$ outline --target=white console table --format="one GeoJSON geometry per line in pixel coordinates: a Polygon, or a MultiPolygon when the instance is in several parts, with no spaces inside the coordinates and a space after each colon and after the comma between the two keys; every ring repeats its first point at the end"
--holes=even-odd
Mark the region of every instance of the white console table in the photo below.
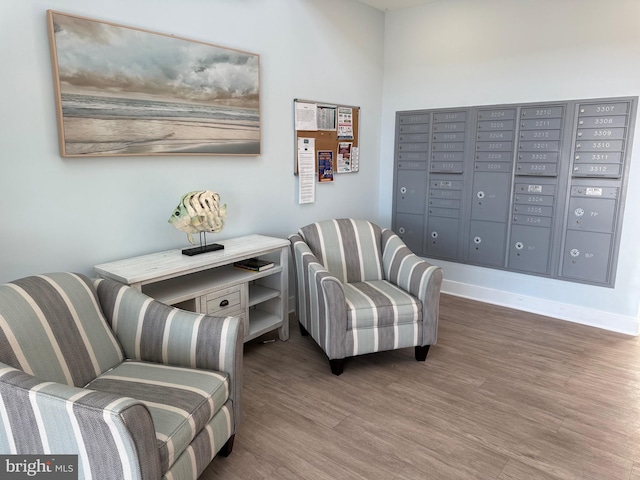
{"type": "Polygon", "coordinates": [[[162,252],[101,264],[94,267],[95,272],[102,278],[109,278],[131,286],[161,302],[195,312],[223,316],[237,316],[243,319],[245,330],[245,342],[277,328],[280,340],[287,340],[289,336],[288,307],[288,240],[260,235],[249,235],[241,237],[215,242],[223,245],[225,249],[193,256],[183,255],[180,249],[162,252]],[[273,262],[274,266],[262,271],[251,271],[234,267],[233,262],[255,257],[273,262]]]}

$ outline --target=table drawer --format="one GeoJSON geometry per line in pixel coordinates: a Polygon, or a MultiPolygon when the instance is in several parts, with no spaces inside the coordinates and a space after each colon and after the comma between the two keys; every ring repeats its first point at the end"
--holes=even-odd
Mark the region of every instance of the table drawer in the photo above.
{"type": "Polygon", "coordinates": [[[204,304],[203,312],[208,314],[225,315],[232,311],[241,310],[242,306],[242,300],[241,285],[237,285],[226,289],[215,291],[204,296],[203,300],[204,304]]]}

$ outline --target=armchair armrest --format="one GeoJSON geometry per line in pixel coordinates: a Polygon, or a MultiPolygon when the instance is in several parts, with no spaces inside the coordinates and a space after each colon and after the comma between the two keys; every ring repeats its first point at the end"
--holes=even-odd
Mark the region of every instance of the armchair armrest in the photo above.
{"type": "Polygon", "coordinates": [[[149,411],[141,402],[133,399],[52,382],[46,382],[0,362],[0,451],[12,454],[78,454],[78,478],[101,478],[106,479],[127,478],[147,480],[160,478],[161,472],[154,428],[149,411]]]}
{"type": "Polygon", "coordinates": [[[309,332],[314,339],[323,349],[330,360],[345,358],[346,354],[345,348],[347,331],[347,312],[345,296],[342,284],[338,278],[334,276],[321,264],[300,235],[294,234],[289,237],[291,244],[293,261],[295,270],[296,296],[296,309],[299,321],[309,332]]]}
{"type": "Polygon", "coordinates": [[[382,233],[382,246],[383,266],[385,278],[390,282],[407,291],[418,298],[423,304],[423,345],[434,345],[437,340],[437,330],[439,311],[440,291],[443,278],[442,268],[431,264],[412,253],[402,240],[390,230],[384,229],[382,233]]]}
{"type": "Polygon", "coordinates": [[[242,321],[236,317],[217,317],[191,312],[168,306],[151,298],[129,286],[107,279],[99,279],[94,282],[106,318],[122,346],[127,358],[190,368],[198,368],[225,372],[229,375],[230,389],[230,397],[233,402],[235,424],[239,424],[241,417],[241,398],[244,327],[242,321]]]}

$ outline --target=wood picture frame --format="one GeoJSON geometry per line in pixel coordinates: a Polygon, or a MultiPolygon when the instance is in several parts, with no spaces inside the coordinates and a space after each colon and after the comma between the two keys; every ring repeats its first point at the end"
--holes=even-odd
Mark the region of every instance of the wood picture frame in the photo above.
{"type": "Polygon", "coordinates": [[[261,154],[259,79],[259,55],[175,36],[49,10],[47,15],[57,110],[60,156],[67,157],[154,155],[239,155],[253,156],[261,154]]]}

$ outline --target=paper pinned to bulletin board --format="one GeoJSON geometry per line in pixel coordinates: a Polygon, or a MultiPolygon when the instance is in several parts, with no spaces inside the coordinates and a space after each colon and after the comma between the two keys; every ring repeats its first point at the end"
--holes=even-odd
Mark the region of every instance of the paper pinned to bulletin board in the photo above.
{"type": "Polygon", "coordinates": [[[333,174],[354,173],[359,171],[359,133],[360,107],[294,99],[296,157],[294,164],[294,174],[298,175],[300,171],[300,139],[313,139],[316,152],[331,152],[331,155],[323,154],[318,157],[315,167],[318,182],[328,182],[333,181],[333,174]],[[324,168],[324,175],[320,175],[320,162],[324,168]],[[331,172],[329,172],[327,166],[331,159],[331,172]]]}

